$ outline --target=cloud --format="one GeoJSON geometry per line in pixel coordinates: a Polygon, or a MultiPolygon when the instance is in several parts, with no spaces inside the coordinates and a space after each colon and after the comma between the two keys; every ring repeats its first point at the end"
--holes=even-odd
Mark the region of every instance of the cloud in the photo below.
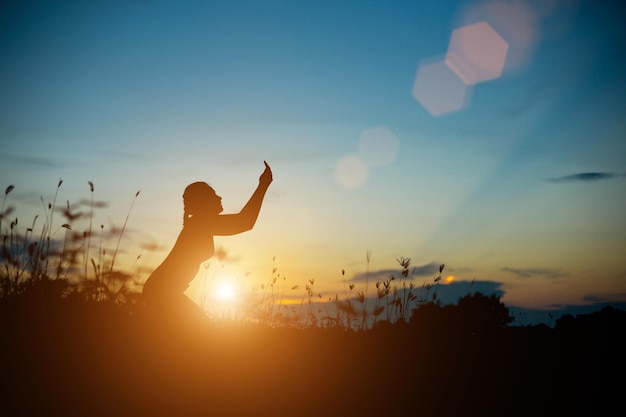
{"type": "Polygon", "coordinates": [[[238,257],[234,257],[230,255],[229,256],[229,251],[222,246],[219,246],[215,248],[215,251],[214,256],[217,260],[221,261],[232,262],[237,262],[240,260],[238,257]]]}
{"type": "Polygon", "coordinates": [[[429,276],[433,275],[438,274],[439,270],[439,266],[440,264],[432,262],[431,263],[424,265],[415,267],[411,269],[411,273],[415,276],[429,276]]]}
{"type": "Polygon", "coordinates": [[[139,248],[144,251],[149,252],[153,252],[166,251],[169,247],[165,245],[162,245],[155,241],[151,241],[153,242],[143,242],[139,243],[139,248]]]}
{"type": "Polygon", "coordinates": [[[543,268],[518,268],[504,267],[500,269],[503,271],[512,273],[522,278],[529,278],[537,276],[542,276],[546,278],[551,279],[566,276],[567,274],[559,269],[543,268]]]}
{"type": "Polygon", "coordinates": [[[71,250],[64,247],[64,239],[52,239],[44,241],[41,239],[33,239],[32,230],[28,230],[32,233],[16,233],[13,235],[12,242],[5,241],[2,251],[0,251],[0,264],[7,263],[2,265],[3,269],[11,264],[13,268],[23,268],[30,271],[34,265],[30,260],[29,250],[33,250],[37,254],[43,254],[56,256],[60,253],[71,250]],[[41,242],[45,242],[43,248],[41,242]]]}
{"type": "Polygon", "coordinates": [[[378,281],[384,281],[390,278],[390,276],[399,276],[401,272],[397,269],[384,269],[380,270],[367,272],[361,272],[354,275],[349,281],[352,282],[365,282],[368,280],[374,283],[378,281]]]}
{"type": "Polygon", "coordinates": [[[609,179],[615,178],[623,176],[612,173],[602,172],[585,172],[559,177],[547,179],[549,180],[547,181],[560,183],[563,182],[591,182],[609,179]]]}
{"type": "MultiPolygon", "coordinates": [[[[292,163],[298,163],[321,160],[331,156],[330,152],[322,149],[306,148],[296,149],[298,148],[286,149],[283,148],[272,152],[271,156],[268,157],[268,164],[273,164],[285,162],[292,163]]],[[[234,166],[238,166],[256,164],[259,162],[258,153],[254,151],[247,151],[241,150],[234,154],[229,156],[224,162],[225,165],[234,166]]]]}
{"type": "MultiPolygon", "coordinates": [[[[393,276],[398,280],[401,276],[401,268],[396,269],[384,269],[373,271],[356,273],[349,281],[352,282],[365,282],[368,278],[370,282],[384,281],[393,276]]],[[[409,274],[408,278],[423,277],[433,277],[439,273],[439,264],[431,261],[431,263],[411,268],[409,268],[409,274]]]]}
{"type": "Polygon", "coordinates": [[[135,152],[128,152],[117,149],[113,149],[115,150],[111,150],[105,151],[105,152],[113,156],[119,157],[119,158],[127,160],[149,160],[151,159],[147,156],[143,154],[135,152]]]}
{"type": "Polygon", "coordinates": [[[19,164],[37,167],[48,168],[61,168],[66,166],[67,164],[56,158],[48,157],[31,156],[19,155],[12,154],[14,155],[5,155],[3,159],[19,164]]]}
{"type": "Polygon", "coordinates": [[[591,294],[584,297],[582,299],[584,303],[591,303],[595,304],[608,303],[612,303],[619,302],[626,303],[626,293],[616,293],[612,294],[591,294]]]}
{"type": "Polygon", "coordinates": [[[89,208],[92,207],[95,209],[101,209],[108,208],[109,204],[109,203],[103,201],[97,200],[92,201],[84,198],[79,200],[76,204],[77,206],[81,206],[89,208]]]}

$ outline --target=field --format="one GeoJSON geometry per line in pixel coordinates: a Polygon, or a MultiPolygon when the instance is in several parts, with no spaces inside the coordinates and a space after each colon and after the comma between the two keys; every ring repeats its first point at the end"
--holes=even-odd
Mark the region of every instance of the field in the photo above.
{"type": "Polygon", "coordinates": [[[207,416],[412,415],[427,416],[452,415],[592,415],[618,402],[617,394],[624,369],[622,334],[626,320],[624,312],[609,308],[585,317],[563,317],[554,329],[543,326],[495,328],[453,317],[461,308],[451,309],[447,319],[440,308],[433,309],[439,312],[410,324],[379,325],[367,331],[347,331],[342,328],[275,328],[212,322],[169,328],[153,321],[138,308],[133,312],[114,304],[65,299],[43,306],[15,299],[2,302],[2,401],[3,415],[82,415],[135,416],[202,415],[207,416]]]}

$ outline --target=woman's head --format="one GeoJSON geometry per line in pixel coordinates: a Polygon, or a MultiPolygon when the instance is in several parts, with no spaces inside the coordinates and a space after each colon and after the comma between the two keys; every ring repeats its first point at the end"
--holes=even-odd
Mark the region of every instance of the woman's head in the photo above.
{"type": "Polygon", "coordinates": [[[221,201],[221,197],[217,195],[213,188],[205,182],[194,182],[186,187],[183,195],[184,207],[184,222],[190,217],[198,215],[216,215],[223,211],[221,201]]]}

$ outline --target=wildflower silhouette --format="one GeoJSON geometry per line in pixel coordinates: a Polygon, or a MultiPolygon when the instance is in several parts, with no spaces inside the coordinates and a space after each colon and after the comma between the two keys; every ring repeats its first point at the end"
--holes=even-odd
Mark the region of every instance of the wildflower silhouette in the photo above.
{"type": "Polygon", "coordinates": [[[203,312],[194,302],[183,294],[196,275],[202,263],[213,256],[215,251],[214,236],[225,236],[238,234],[252,229],[256,222],[267,190],[274,178],[270,167],[264,160],[265,168],[259,179],[259,183],[249,200],[238,214],[223,214],[222,199],[211,186],[204,182],[195,182],[187,186],[183,194],[184,210],[182,229],[172,249],[165,259],[152,273],[145,282],[143,289],[144,300],[152,313],[156,313],[161,319],[173,324],[180,324],[191,319],[197,320],[206,318],[203,312]]]}

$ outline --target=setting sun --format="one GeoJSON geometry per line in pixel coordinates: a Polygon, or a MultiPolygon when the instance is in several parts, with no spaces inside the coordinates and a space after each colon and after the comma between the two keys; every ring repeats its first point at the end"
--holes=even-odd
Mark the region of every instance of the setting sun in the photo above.
{"type": "Polygon", "coordinates": [[[222,301],[231,301],[235,299],[236,292],[234,287],[231,283],[227,282],[221,282],[217,284],[215,290],[215,294],[218,299],[222,301]]]}

